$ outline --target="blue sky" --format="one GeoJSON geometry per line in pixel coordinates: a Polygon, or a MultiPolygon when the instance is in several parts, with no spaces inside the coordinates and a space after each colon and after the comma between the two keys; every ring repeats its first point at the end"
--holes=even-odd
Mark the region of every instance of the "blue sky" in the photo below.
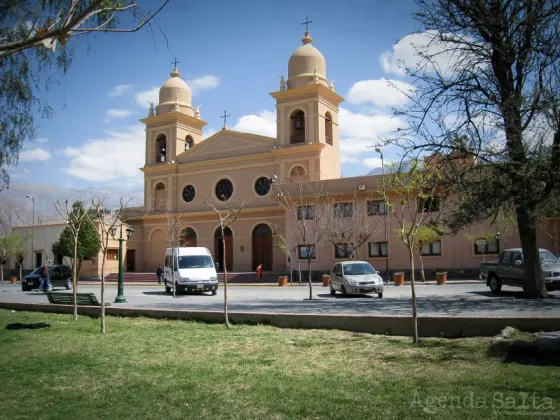
{"type": "MultiPolygon", "coordinates": [[[[390,1],[335,1],[249,0],[241,1],[209,0],[198,2],[172,0],[156,19],[166,36],[173,54],[179,61],[179,69],[193,91],[193,104],[201,104],[201,117],[208,122],[207,135],[221,129],[223,111],[227,109],[229,128],[275,136],[275,106],[269,92],[278,90],[280,75],[287,75],[287,65],[291,54],[301,43],[306,15],[313,22],[310,27],[313,44],[326,57],[328,78],[335,80],[336,92],[346,98],[340,110],[341,151],[343,159],[342,173],[345,177],[362,175],[379,165],[379,156],[370,147],[381,136],[402,125],[402,121],[391,117],[391,107],[403,105],[406,97],[387,84],[386,77],[404,89],[409,85],[397,65],[398,59],[410,59],[409,42],[399,40],[416,29],[418,24],[412,19],[413,2],[408,0],[390,1]]],[[[88,35],[72,41],[77,51],[70,71],[47,93],[42,93],[56,111],[52,120],[38,120],[38,140],[25,144],[19,165],[10,171],[13,181],[52,183],[66,188],[113,187],[128,189],[142,189],[142,174],[138,168],[144,164],[144,130],[138,119],[147,116],[149,99],[169,76],[173,58],[158,27],[153,25],[152,30],[129,34],[88,35]]],[[[398,159],[396,150],[385,151],[386,158],[398,159]]],[[[158,1],[150,0],[149,4],[154,8],[158,1]]]]}

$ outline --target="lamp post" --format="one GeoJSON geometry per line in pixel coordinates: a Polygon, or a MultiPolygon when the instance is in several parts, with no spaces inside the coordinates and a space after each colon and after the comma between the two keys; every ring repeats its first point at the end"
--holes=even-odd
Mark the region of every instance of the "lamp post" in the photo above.
{"type": "MultiPolygon", "coordinates": [[[[123,226],[121,223],[120,228],[120,234],[118,239],[119,243],[119,247],[118,256],[119,260],[118,273],[118,292],[114,303],[127,303],[123,290],[123,258],[122,254],[123,232],[123,226]]],[[[126,227],[126,234],[128,240],[134,231],[131,227],[126,227]]],[[[117,227],[113,226],[111,229],[111,234],[114,239],[117,232],[117,227]]]]}
{"type": "Polygon", "coordinates": [[[35,269],[35,265],[33,261],[34,255],[34,237],[35,217],[35,197],[31,195],[27,194],[26,193],[26,198],[31,198],[32,200],[32,228],[31,249],[31,269],[35,269]]]}
{"type": "Polygon", "coordinates": [[[500,254],[500,242],[501,234],[498,230],[495,235],[495,238],[497,243],[497,247],[498,255],[500,254]]]}
{"type": "Polygon", "coordinates": [[[384,201],[384,214],[383,212],[384,220],[384,229],[386,249],[385,264],[386,262],[386,282],[388,283],[390,279],[389,278],[388,260],[389,256],[388,237],[388,229],[387,208],[386,189],[384,171],[384,157],[382,152],[380,148],[376,146],[375,151],[380,154],[382,166],[382,178],[384,201]]]}

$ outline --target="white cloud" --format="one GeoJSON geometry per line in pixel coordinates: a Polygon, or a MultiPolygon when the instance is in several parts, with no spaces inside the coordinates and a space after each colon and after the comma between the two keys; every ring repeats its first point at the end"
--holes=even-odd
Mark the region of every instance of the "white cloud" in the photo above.
{"type": "Polygon", "coordinates": [[[405,124],[401,119],[388,115],[368,115],[361,113],[354,113],[344,108],[340,108],[339,116],[340,130],[339,128],[340,140],[341,163],[361,163],[369,167],[371,166],[365,162],[370,158],[366,155],[375,155],[374,146],[379,143],[380,139],[393,133],[399,128],[403,128],[405,124]]]}
{"type": "Polygon", "coordinates": [[[150,103],[154,103],[156,106],[159,102],[159,87],[155,86],[147,90],[136,93],[136,100],[137,104],[147,109],[150,103]]]}
{"type": "Polygon", "coordinates": [[[10,170],[10,178],[15,179],[21,179],[28,178],[30,177],[30,173],[28,169],[26,168],[22,168],[21,171],[14,171],[10,170]]]}
{"type": "MultiPolygon", "coordinates": [[[[448,74],[456,63],[461,57],[453,53],[454,48],[445,45],[446,43],[438,40],[436,31],[430,30],[424,32],[407,35],[393,45],[392,51],[386,51],[380,55],[380,62],[383,69],[386,73],[392,73],[401,76],[406,74],[404,68],[416,69],[420,67],[426,62],[419,55],[429,53],[432,58],[433,64],[438,70],[444,74],[448,74]]],[[[426,70],[431,70],[429,65],[426,70]]]]}
{"type": "Polygon", "coordinates": [[[87,140],[81,147],[67,147],[63,153],[70,159],[69,167],[65,168],[65,172],[78,178],[100,182],[117,180],[124,185],[137,185],[142,184],[142,174],[139,169],[144,165],[145,155],[145,128],[141,125],[130,126],[125,131],[105,130],[104,138],[87,140]]]}
{"type": "Polygon", "coordinates": [[[39,143],[42,144],[47,142],[48,140],[48,138],[44,137],[39,137],[35,140],[39,143]]]}
{"type": "Polygon", "coordinates": [[[19,158],[19,162],[40,161],[46,161],[51,158],[51,154],[47,151],[41,148],[36,148],[24,150],[20,153],[19,158]]]}
{"type": "Polygon", "coordinates": [[[264,110],[257,114],[258,115],[253,114],[242,116],[232,128],[233,130],[250,133],[276,138],[276,113],[272,111],[264,110]]]}
{"type": "Polygon", "coordinates": [[[406,97],[414,92],[414,88],[408,83],[396,80],[391,80],[384,78],[374,80],[365,80],[354,83],[349,90],[347,97],[347,101],[352,104],[361,104],[368,103],[380,108],[385,107],[398,107],[406,104],[410,98],[406,97]]]}
{"type": "Polygon", "coordinates": [[[201,90],[208,89],[214,89],[220,85],[220,81],[219,77],[212,75],[205,75],[191,80],[187,80],[187,83],[191,89],[193,93],[195,93],[201,90]]]}
{"type": "Polygon", "coordinates": [[[123,84],[119,85],[116,85],[108,94],[109,97],[117,97],[121,96],[127,91],[132,89],[133,88],[133,84],[123,84]]]}
{"type": "Polygon", "coordinates": [[[106,113],[106,115],[105,122],[109,122],[113,119],[121,118],[125,118],[131,115],[133,113],[129,110],[117,109],[108,109],[106,113]]]}

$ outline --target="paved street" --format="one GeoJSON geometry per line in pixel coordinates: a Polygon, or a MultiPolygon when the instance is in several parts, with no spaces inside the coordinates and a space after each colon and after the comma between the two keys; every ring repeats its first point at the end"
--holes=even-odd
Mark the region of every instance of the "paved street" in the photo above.
{"type": "MultiPolygon", "coordinates": [[[[334,297],[330,296],[328,288],[317,285],[313,287],[313,301],[308,301],[308,286],[297,286],[284,288],[263,286],[228,286],[229,311],[258,312],[279,312],[333,314],[410,315],[410,286],[397,287],[390,285],[385,288],[384,298],[380,299],[375,295],[370,296],[344,297],[338,294],[334,297]]],[[[505,287],[500,295],[491,295],[488,288],[482,283],[475,284],[417,285],[417,292],[419,313],[423,315],[456,316],[494,316],[545,317],[560,316],[560,293],[555,292],[555,298],[542,301],[528,301],[521,298],[521,289],[505,287]]],[[[204,310],[219,311],[223,310],[223,288],[221,285],[217,297],[209,294],[197,295],[179,295],[174,299],[164,291],[163,286],[125,286],[126,304],[111,304],[114,306],[184,310],[204,310]]],[[[23,292],[19,284],[5,284],[0,285],[0,301],[48,303],[47,297],[38,291],[23,292]]],[[[79,292],[94,292],[99,298],[100,286],[80,285],[79,292]]],[[[112,285],[106,289],[106,301],[113,302],[117,293],[117,287],[112,285]]]]}

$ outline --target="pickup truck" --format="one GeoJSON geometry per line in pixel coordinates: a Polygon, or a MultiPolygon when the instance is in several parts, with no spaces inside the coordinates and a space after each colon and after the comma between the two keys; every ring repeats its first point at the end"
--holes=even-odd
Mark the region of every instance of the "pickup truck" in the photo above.
{"type": "MultiPolygon", "coordinates": [[[[496,293],[500,292],[502,285],[525,287],[525,280],[523,262],[523,254],[521,248],[505,249],[501,254],[499,260],[481,263],[480,268],[480,279],[485,280],[492,293],[496,293]]],[[[549,251],[545,249],[539,249],[543,277],[547,291],[560,290],[560,261],[549,251]]]]}

